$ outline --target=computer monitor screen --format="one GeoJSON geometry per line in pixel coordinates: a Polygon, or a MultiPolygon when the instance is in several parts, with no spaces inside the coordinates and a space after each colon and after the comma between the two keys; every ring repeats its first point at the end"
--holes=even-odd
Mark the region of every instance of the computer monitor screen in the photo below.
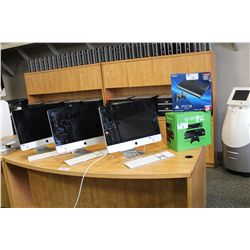
{"type": "Polygon", "coordinates": [[[47,111],[51,127],[52,132],[56,145],[56,149],[58,153],[62,153],[71,152],[77,149],[84,148],[84,147],[99,143],[104,142],[102,129],[99,115],[98,111],[98,107],[102,105],[102,102],[98,101],[93,101],[89,102],[77,102],[69,103],[64,107],[47,111]]]}
{"type": "Polygon", "coordinates": [[[51,131],[47,115],[47,110],[58,107],[63,105],[63,103],[54,103],[52,104],[44,104],[28,105],[21,110],[13,111],[12,114],[14,124],[16,132],[18,136],[19,141],[21,150],[26,150],[43,146],[50,143],[54,142],[51,131]]]}
{"type": "Polygon", "coordinates": [[[232,100],[245,101],[248,99],[249,93],[250,91],[248,90],[236,90],[233,96],[232,100]]]}
{"type": "Polygon", "coordinates": [[[107,146],[108,152],[111,153],[119,151],[125,151],[131,149],[135,147],[144,145],[158,141],[162,140],[158,123],[155,101],[156,100],[151,99],[147,100],[141,100],[114,104],[109,106],[101,107],[99,110],[104,134],[107,146]]]}

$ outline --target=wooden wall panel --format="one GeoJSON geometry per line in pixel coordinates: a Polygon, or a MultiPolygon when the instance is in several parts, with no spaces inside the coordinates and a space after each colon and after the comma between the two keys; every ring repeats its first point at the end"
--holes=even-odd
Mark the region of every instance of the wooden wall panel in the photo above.
{"type": "Polygon", "coordinates": [[[27,92],[29,95],[36,94],[44,94],[59,93],[71,91],[78,91],[79,89],[80,78],[79,77],[78,70],[73,68],[74,69],[69,69],[53,71],[42,72],[38,72],[34,74],[25,75],[25,79],[27,92]]]}
{"type": "Polygon", "coordinates": [[[170,84],[171,82],[171,74],[181,73],[204,72],[209,72],[213,73],[213,68],[211,64],[211,55],[209,54],[187,54],[183,55],[166,57],[161,57],[153,58],[153,64],[154,80],[155,84],[170,84]]]}
{"type": "Polygon", "coordinates": [[[4,174],[2,168],[2,160],[1,162],[1,207],[8,208],[10,207],[10,203],[9,198],[7,191],[6,182],[4,176],[4,174]]]}
{"type": "Polygon", "coordinates": [[[95,65],[87,66],[83,67],[79,67],[78,72],[80,80],[80,86],[81,90],[91,90],[102,89],[102,76],[100,63],[95,65]]]}
{"type": "Polygon", "coordinates": [[[62,69],[40,72],[33,73],[29,73],[25,74],[25,79],[27,94],[30,95],[48,94],[59,93],[80,91],[85,90],[89,90],[102,89],[102,80],[101,73],[100,64],[88,66],[80,67],[74,67],[62,69]]]}
{"type": "Polygon", "coordinates": [[[102,64],[103,83],[105,88],[113,88],[128,87],[128,79],[126,62],[114,62],[116,63],[112,63],[102,64]]]}
{"type": "MultiPolygon", "coordinates": [[[[82,190],[78,205],[77,207],[94,208],[108,207],[115,208],[136,208],[187,207],[187,179],[183,179],[135,180],[89,178],[85,178],[82,190]]],[[[32,192],[32,195],[35,207],[73,207],[77,197],[80,185],[81,177],[75,177],[51,174],[34,171],[29,171],[29,179],[32,192]]]]}
{"type": "Polygon", "coordinates": [[[128,76],[129,87],[144,86],[150,86],[154,85],[153,77],[153,73],[152,60],[144,60],[140,61],[137,61],[127,62],[127,66],[128,76]]]}

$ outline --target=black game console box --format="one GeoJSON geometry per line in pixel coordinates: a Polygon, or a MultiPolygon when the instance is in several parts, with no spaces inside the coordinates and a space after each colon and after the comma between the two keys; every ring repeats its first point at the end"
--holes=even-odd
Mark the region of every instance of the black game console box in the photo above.
{"type": "Polygon", "coordinates": [[[206,91],[209,87],[209,85],[198,81],[196,80],[185,80],[183,81],[176,87],[184,91],[197,97],[201,98],[206,91]]]}
{"type": "Polygon", "coordinates": [[[187,139],[191,139],[190,143],[192,144],[195,140],[196,141],[200,142],[200,138],[201,136],[205,136],[206,132],[205,134],[205,129],[201,128],[196,128],[198,129],[188,130],[186,131],[184,135],[184,138],[187,139]]]}

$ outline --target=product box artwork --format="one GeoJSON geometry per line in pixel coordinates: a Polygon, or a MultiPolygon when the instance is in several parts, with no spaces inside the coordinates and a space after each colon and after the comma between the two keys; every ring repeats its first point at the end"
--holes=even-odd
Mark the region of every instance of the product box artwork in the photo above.
{"type": "Polygon", "coordinates": [[[171,74],[171,85],[172,97],[173,111],[204,111],[202,110],[208,111],[212,109],[212,89],[211,74],[208,72],[199,72],[201,73],[177,74],[171,74]]]}
{"type": "Polygon", "coordinates": [[[166,123],[167,141],[168,147],[176,151],[181,151],[208,145],[212,143],[211,112],[196,111],[194,112],[174,112],[166,113],[166,123]]]}

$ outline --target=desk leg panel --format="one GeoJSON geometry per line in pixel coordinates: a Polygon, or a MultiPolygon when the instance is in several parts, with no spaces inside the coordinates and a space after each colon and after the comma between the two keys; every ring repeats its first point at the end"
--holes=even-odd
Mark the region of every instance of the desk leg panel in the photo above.
{"type": "Polygon", "coordinates": [[[174,207],[185,207],[187,203],[186,179],[150,180],[140,180],[96,179],[88,178],[90,179],[86,179],[86,185],[79,202],[79,207],[110,207],[117,208],[115,207],[128,208],[151,208],[174,207]]]}
{"type": "MultiPolygon", "coordinates": [[[[145,180],[106,179],[94,178],[85,178],[79,202],[77,207],[96,207],[94,208],[103,207],[169,207],[187,207],[187,179],[145,180]]],[[[73,207],[77,197],[80,185],[81,177],[76,177],[51,174],[34,171],[29,171],[29,179],[33,200],[36,207],[73,207]]]]}
{"type": "Polygon", "coordinates": [[[10,206],[9,196],[8,196],[6,184],[5,177],[3,171],[2,164],[3,164],[1,160],[1,207],[5,208],[9,208],[10,206]]]}
{"type": "Polygon", "coordinates": [[[24,168],[17,167],[11,164],[5,162],[4,161],[3,166],[4,175],[6,179],[6,185],[11,207],[20,208],[29,207],[33,207],[33,203],[29,182],[27,170],[24,168]]]}
{"type": "Polygon", "coordinates": [[[68,176],[53,174],[46,173],[30,170],[28,170],[28,173],[31,191],[35,207],[44,208],[64,208],[73,207],[75,201],[77,196],[81,180],[80,177],[68,176]]]}
{"type": "Polygon", "coordinates": [[[195,167],[191,177],[187,179],[189,180],[187,182],[188,196],[188,207],[202,208],[206,207],[206,163],[205,152],[205,148],[203,147],[202,151],[195,167]]]}

